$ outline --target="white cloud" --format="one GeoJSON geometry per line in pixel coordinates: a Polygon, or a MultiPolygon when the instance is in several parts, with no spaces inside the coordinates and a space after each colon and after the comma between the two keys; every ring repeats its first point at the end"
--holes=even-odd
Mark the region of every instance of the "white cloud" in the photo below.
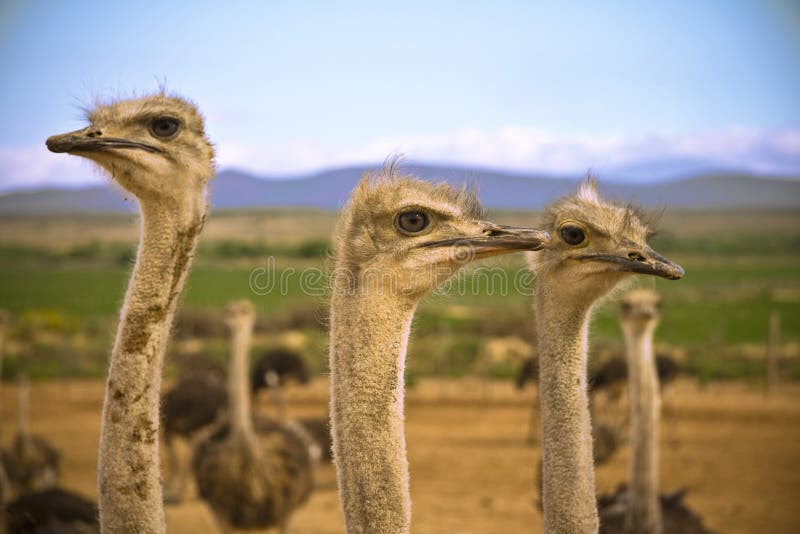
{"type": "MultiPolygon", "coordinates": [[[[333,166],[376,163],[395,153],[402,153],[411,161],[476,166],[509,170],[582,175],[589,167],[599,173],[624,174],[637,178],[658,178],[659,165],[666,169],[684,166],[689,169],[698,167],[730,169],[798,176],[800,172],[800,129],[767,130],[733,128],[683,134],[653,133],[647,134],[563,135],[512,125],[494,130],[467,128],[444,135],[425,135],[377,138],[365,144],[342,148],[310,143],[287,143],[280,145],[261,146],[257,143],[217,140],[219,168],[234,167],[265,175],[281,175],[307,172],[333,166]]],[[[89,163],[78,158],[48,153],[43,146],[28,147],[0,147],[0,189],[32,187],[44,184],[73,185],[102,182],[103,178],[89,163]]]]}
{"type": "Polygon", "coordinates": [[[413,161],[467,165],[510,170],[555,173],[583,173],[589,168],[611,172],[639,165],[678,164],[798,176],[800,172],[800,130],[787,129],[766,131],[742,128],[734,128],[678,135],[661,133],[629,135],[621,134],[567,136],[511,125],[493,131],[474,128],[460,130],[448,135],[434,136],[429,135],[379,138],[365,144],[336,151],[329,147],[306,144],[286,144],[282,146],[254,147],[239,144],[220,150],[220,167],[234,166],[262,174],[280,174],[305,172],[331,166],[380,162],[390,154],[401,153],[413,161]]]}

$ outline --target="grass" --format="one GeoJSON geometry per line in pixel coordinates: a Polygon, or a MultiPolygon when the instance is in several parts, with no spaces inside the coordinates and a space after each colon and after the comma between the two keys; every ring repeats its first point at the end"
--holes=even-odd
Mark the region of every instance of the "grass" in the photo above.
{"type": "MultiPolygon", "coordinates": [[[[657,342],[688,347],[696,374],[715,379],[761,373],[764,367],[743,357],[720,358],[714,355],[715,348],[765,344],[769,313],[778,310],[782,319],[782,343],[800,343],[800,215],[788,213],[691,214],[662,221],[666,229],[654,243],[659,251],[682,264],[688,274],[680,283],[641,277],[635,284],[658,289],[665,297],[665,308],[657,342]],[[770,231],[761,237],[755,223],[770,231]]],[[[122,301],[133,258],[135,232],[131,218],[64,219],[44,222],[50,237],[25,240],[18,236],[30,234],[35,222],[24,218],[8,219],[0,234],[0,305],[31,324],[41,324],[41,317],[59,317],[66,336],[82,332],[92,340],[86,350],[101,362],[85,361],[65,341],[63,361],[75,359],[76,374],[100,372],[114,318],[122,301]],[[80,237],[68,238],[61,228],[80,233],[80,237]]],[[[182,308],[216,314],[232,298],[251,298],[265,323],[278,325],[275,331],[288,326],[321,330],[317,310],[326,304],[325,279],[312,280],[313,294],[302,291],[300,271],[310,266],[318,278],[325,264],[332,215],[316,211],[293,213],[281,210],[270,212],[227,213],[210,221],[184,294],[182,308]],[[267,231],[256,237],[233,232],[243,228],[259,229],[271,223],[284,230],[298,227],[302,238],[288,238],[284,231],[274,240],[267,231]],[[264,258],[275,257],[274,289],[259,295],[251,290],[251,278],[263,286],[267,279],[257,269],[269,266],[264,258]]],[[[531,298],[499,283],[501,277],[511,280],[525,268],[520,255],[465,271],[459,292],[428,297],[419,308],[411,350],[413,373],[437,372],[437,362],[424,362],[432,354],[449,365],[447,373],[458,376],[469,370],[481,356],[486,338],[496,336],[518,336],[532,341],[531,298]]],[[[591,333],[596,340],[620,344],[617,306],[612,299],[598,306],[591,333]]],[[[512,223],[535,219],[534,214],[496,214],[501,222],[512,223]]],[[[492,376],[507,377],[511,369],[505,362],[493,363],[489,371],[492,376]]],[[[45,368],[48,351],[58,354],[58,347],[35,346],[33,350],[45,368]]],[[[317,368],[324,367],[324,340],[317,340],[317,368]]],[[[800,375],[800,366],[791,363],[791,375],[800,375]]],[[[51,369],[43,374],[58,374],[51,369]]]]}
{"type": "MultiPolygon", "coordinates": [[[[686,263],[687,277],[681,283],[645,279],[638,283],[652,285],[666,296],[665,312],[657,338],[675,343],[697,345],[717,340],[726,344],[763,343],[767,334],[767,318],[773,309],[782,315],[784,341],[800,341],[800,300],[778,300],[772,295],[792,290],[800,294],[800,273],[797,262],[788,257],[785,262],[765,266],[733,264],[727,267],[711,267],[686,263]]],[[[66,267],[58,269],[0,266],[0,303],[15,314],[32,309],[56,309],[83,319],[114,314],[122,301],[130,267],[66,267]]],[[[251,298],[262,313],[276,315],[293,308],[315,308],[325,304],[325,296],[303,294],[298,273],[286,270],[276,272],[286,280],[284,295],[279,290],[280,281],[268,294],[256,295],[250,289],[251,269],[198,266],[190,274],[183,303],[186,308],[219,309],[233,298],[251,298]]],[[[526,314],[529,297],[511,292],[503,296],[485,277],[475,280],[465,275],[464,295],[434,296],[426,300],[418,316],[417,327],[425,331],[435,331],[445,327],[456,330],[467,330],[481,327],[484,315],[511,322],[526,314]],[[454,306],[465,306],[479,312],[476,317],[449,317],[447,309],[454,306]]],[[[593,333],[603,339],[620,338],[614,301],[599,306],[593,325],[593,333]]],[[[513,276],[517,268],[507,267],[493,272],[513,276]]],[[[322,293],[324,281],[315,286],[322,293]]],[[[515,323],[509,326],[512,331],[519,326],[515,323]]]]}
{"type": "MultiPolygon", "coordinates": [[[[97,267],[67,267],[59,269],[0,267],[0,301],[5,308],[16,314],[33,309],[58,309],[82,319],[115,314],[122,303],[130,271],[130,267],[97,267]]],[[[253,295],[249,285],[250,270],[203,267],[198,267],[191,272],[183,299],[183,306],[202,308],[220,308],[232,299],[241,298],[251,298],[261,312],[279,312],[293,305],[316,304],[316,299],[302,295],[297,277],[289,278],[287,295],[280,295],[275,292],[263,295],[253,295]]]]}

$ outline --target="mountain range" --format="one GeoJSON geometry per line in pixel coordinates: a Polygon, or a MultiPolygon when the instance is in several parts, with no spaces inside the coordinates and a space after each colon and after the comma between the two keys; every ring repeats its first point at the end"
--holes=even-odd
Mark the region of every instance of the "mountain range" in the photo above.
{"type": "MultiPolygon", "coordinates": [[[[800,180],[720,171],[711,171],[702,174],[650,183],[627,183],[599,178],[601,190],[610,197],[630,199],[649,207],[718,208],[761,208],[800,209],[800,180]]],[[[327,209],[335,209],[343,205],[352,189],[363,174],[376,166],[353,166],[323,171],[290,179],[266,178],[231,169],[220,171],[211,183],[211,203],[215,209],[236,209],[275,206],[303,206],[327,209]]],[[[572,190],[577,182],[576,178],[524,174],[482,169],[414,164],[405,164],[402,169],[426,179],[443,180],[457,185],[465,182],[476,185],[482,203],[487,207],[497,209],[540,209],[549,201],[572,190]]],[[[12,192],[0,195],[0,215],[96,212],[123,212],[135,210],[135,206],[117,186],[109,184],[75,189],[51,188],[12,192]]]]}

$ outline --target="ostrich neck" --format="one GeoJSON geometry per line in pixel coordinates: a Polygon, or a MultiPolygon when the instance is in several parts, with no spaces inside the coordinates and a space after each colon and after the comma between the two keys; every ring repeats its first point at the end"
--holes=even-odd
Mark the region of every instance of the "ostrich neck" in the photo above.
{"type": "Polygon", "coordinates": [[[417,303],[397,296],[367,291],[354,295],[337,294],[335,287],[331,310],[331,407],[335,457],[343,510],[348,534],[376,533],[397,534],[408,533],[410,528],[410,504],[408,470],[404,429],[404,367],[410,326],[417,303]]]}
{"type": "Polygon", "coordinates": [[[643,330],[638,330],[628,325],[624,326],[629,377],[630,414],[631,426],[630,437],[631,443],[629,505],[626,511],[626,532],[633,534],[661,534],[663,529],[659,496],[659,446],[660,392],[652,341],[655,324],[650,324],[643,330]]]}
{"type": "Polygon", "coordinates": [[[540,363],[540,399],[542,415],[543,455],[543,493],[544,531],[548,533],[571,534],[595,533],[598,529],[591,431],[586,382],[587,378],[587,333],[592,303],[571,307],[564,307],[569,297],[561,298],[552,291],[542,291],[535,299],[535,313],[540,363]]]}
{"type": "Polygon", "coordinates": [[[228,380],[228,384],[231,407],[231,435],[239,437],[252,438],[254,434],[250,405],[250,397],[247,390],[249,353],[252,334],[252,325],[236,323],[232,331],[232,357],[228,380]]]}
{"type": "Polygon", "coordinates": [[[98,469],[100,520],[102,532],[165,532],[158,450],[159,412],[161,372],[170,326],[204,219],[205,208],[196,203],[190,206],[153,204],[141,201],[140,205],[142,220],[141,242],[136,263],[126,295],[111,357],[103,410],[98,469]]]}

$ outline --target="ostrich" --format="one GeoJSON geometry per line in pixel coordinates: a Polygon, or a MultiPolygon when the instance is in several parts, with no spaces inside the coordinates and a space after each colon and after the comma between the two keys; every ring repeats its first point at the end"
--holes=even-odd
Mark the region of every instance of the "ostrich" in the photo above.
{"type": "Polygon", "coordinates": [[[312,455],[315,460],[322,462],[331,462],[333,458],[330,417],[306,417],[297,419],[297,423],[301,425],[311,443],[312,455]]]}
{"type": "MultiPolygon", "coordinates": [[[[618,447],[621,441],[617,427],[611,423],[603,422],[596,422],[592,425],[593,447],[593,457],[595,466],[601,465],[609,460],[618,447]]],[[[529,357],[523,363],[515,379],[516,389],[523,390],[527,382],[538,381],[539,363],[537,357],[529,357]]],[[[539,410],[538,404],[532,407],[529,420],[527,441],[531,444],[536,443],[536,415],[539,410]]],[[[542,466],[540,461],[537,473],[540,489],[542,480],[541,470],[542,466]]],[[[592,388],[590,380],[590,393],[592,388]]]]}
{"type": "Polygon", "coordinates": [[[58,488],[49,488],[19,496],[5,506],[5,527],[8,534],[17,533],[100,534],[97,505],[84,497],[66,490],[58,488]]]}
{"type": "Polygon", "coordinates": [[[291,350],[283,348],[276,348],[266,351],[257,361],[251,373],[250,381],[252,394],[256,395],[260,389],[271,389],[274,394],[275,402],[282,420],[286,420],[286,402],[283,388],[287,381],[294,380],[301,384],[307,384],[310,379],[310,372],[301,355],[291,350]]]}
{"type": "Polygon", "coordinates": [[[226,373],[223,365],[216,359],[207,354],[200,352],[187,352],[180,353],[172,357],[172,362],[177,369],[177,377],[178,381],[188,378],[200,377],[205,379],[214,380],[220,384],[224,385],[226,380],[226,373]]]}
{"type": "Polygon", "coordinates": [[[602,391],[607,391],[610,398],[617,399],[620,395],[626,382],[627,376],[627,364],[623,358],[619,357],[612,357],[597,367],[589,370],[589,378],[588,385],[590,394],[593,396],[602,391]]]}
{"type": "MultiPolygon", "coordinates": [[[[96,504],[76,494],[53,486],[57,479],[59,456],[57,450],[40,437],[30,434],[28,413],[29,399],[29,387],[27,377],[23,372],[18,379],[18,434],[10,449],[0,454],[0,507],[4,513],[0,518],[0,532],[16,533],[21,532],[56,532],[66,534],[82,534],[99,533],[96,504]],[[12,499],[16,491],[17,497],[12,499]]],[[[2,365],[2,357],[5,329],[9,316],[0,309],[0,369],[2,365]]]]}
{"type": "Polygon", "coordinates": [[[19,387],[19,433],[10,450],[4,453],[0,467],[8,476],[3,485],[0,501],[6,514],[0,520],[0,532],[17,533],[28,532],[70,534],[88,534],[100,532],[97,505],[84,497],[64,489],[55,486],[58,472],[59,453],[41,437],[29,435],[27,414],[28,394],[27,380],[21,376],[19,387]]]}
{"type": "Polygon", "coordinates": [[[190,449],[215,431],[215,423],[223,424],[228,402],[227,392],[223,384],[214,374],[196,373],[182,378],[168,391],[162,397],[162,406],[161,413],[164,441],[167,450],[168,478],[164,483],[165,501],[173,504],[181,502],[184,498],[191,469],[188,459],[178,454],[176,440],[183,439],[188,441],[190,449]]]}
{"type": "Polygon", "coordinates": [[[592,308],[596,302],[634,272],[676,279],[683,277],[682,268],[659,255],[646,244],[647,228],[636,213],[628,208],[608,202],[600,197],[593,180],[589,179],[580,185],[576,194],[557,200],[548,207],[545,217],[546,227],[555,236],[540,254],[530,254],[530,267],[537,276],[537,289],[534,304],[540,366],[540,402],[542,410],[544,531],[548,533],[590,533],[598,530],[590,418],[587,385],[587,337],[592,308]]]}
{"type": "MultiPolygon", "coordinates": [[[[607,420],[596,419],[594,414],[597,409],[594,403],[595,396],[598,392],[608,389],[612,398],[617,398],[622,392],[622,385],[627,378],[627,363],[620,358],[615,357],[608,360],[601,366],[593,372],[589,372],[590,377],[588,381],[592,439],[593,463],[595,467],[602,465],[610,460],[626,439],[623,431],[624,427],[607,420]]],[[[664,377],[667,382],[671,382],[680,371],[680,366],[667,354],[658,354],[656,358],[659,380],[664,377]]],[[[537,469],[537,486],[540,490],[540,496],[543,480],[541,457],[537,469]]],[[[535,431],[531,428],[528,435],[533,436],[535,431]]],[[[536,414],[532,414],[532,422],[536,414]]],[[[529,443],[534,441],[529,437],[529,443]]]]}
{"type": "Polygon", "coordinates": [[[707,532],[700,519],[682,503],[683,491],[667,496],[659,496],[659,440],[660,406],[659,380],[656,370],[652,339],[659,320],[660,297],[653,291],[642,289],[629,292],[624,298],[622,304],[621,322],[626,344],[631,422],[631,457],[629,467],[630,488],[620,488],[614,496],[600,498],[601,532],[608,534],[619,533],[642,534],[703,534],[707,532]]]}
{"type": "Polygon", "coordinates": [[[596,417],[597,409],[597,398],[600,392],[607,392],[608,397],[612,399],[618,399],[622,392],[627,369],[625,362],[617,358],[611,358],[598,368],[588,370],[588,383],[590,418],[592,422],[592,440],[593,460],[595,466],[602,465],[611,459],[616,451],[624,440],[623,427],[618,421],[613,421],[608,418],[596,417]]]}
{"type": "MultiPolygon", "coordinates": [[[[620,436],[617,428],[610,423],[594,421],[592,425],[592,453],[594,466],[602,465],[610,459],[620,444],[620,436]]],[[[516,377],[516,385],[519,390],[523,389],[528,381],[538,381],[539,373],[539,362],[537,357],[530,357],[525,360],[516,377]]],[[[537,431],[536,426],[536,416],[539,411],[538,402],[531,407],[528,429],[528,435],[527,440],[529,444],[535,444],[537,431]]],[[[543,465],[540,455],[536,473],[536,482],[540,497],[538,504],[541,510],[542,505],[543,465]]]]}
{"type": "Polygon", "coordinates": [[[255,393],[262,389],[269,388],[275,383],[279,388],[282,382],[293,379],[301,384],[307,384],[310,380],[310,372],[306,363],[300,354],[292,350],[284,348],[275,348],[266,351],[256,362],[251,373],[251,391],[255,393]],[[277,375],[271,379],[269,375],[277,375]]]}
{"type": "Polygon", "coordinates": [[[248,355],[255,318],[254,306],[248,301],[238,301],[229,304],[226,310],[226,321],[232,332],[232,354],[228,376],[228,393],[230,401],[229,426],[198,445],[194,456],[193,467],[200,495],[209,504],[222,530],[264,528],[277,526],[286,531],[291,513],[307,500],[312,488],[311,465],[306,446],[284,425],[267,422],[254,425],[250,410],[250,398],[247,388],[248,355]]]}
{"type": "Polygon", "coordinates": [[[141,215],[141,242],[122,310],[110,362],[103,409],[98,465],[100,522],[104,532],[164,532],[165,526],[158,454],[159,398],[163,360],[170,328],[207,211],[206,186],[214,171],[213,149],[205,134],[203,119],[195,106],[182,99],[160,93],[152,96],[97,105],[88,115],[89,127],[73,132],[49,137],[46,145],[53,152],[77,155],[91,160],[107,171],[121,186],[137,198],[141,215]]]}
{"type": "MultiPolygon", "coordinates": [[[[628,364],[623,357],[615,357],[608,360],[595,371],[590,373],[589,385],[590,393],[594,394],[602,390],[610,390],[626,385],[628,378],[628,364]]],[[[663,387],[677,378],[682,370],[680,364],[667,353],[662,352],[655,355],[656,369],[660,386],[663,387]]],[[[616,399],[619,395],[614,393],[609,394],[616,399]]]]}
{"type": "MultiPolygon", "coordinates": [[[[628,379],[628,364],[622,357],[612,357],[592,373],[590,370],[589,386],[590,400],[590,409],[594,418],[596,397],[601,391],[607,391],[610,399],[615,400],[619,398],[623,392],[628,379]]],[[[593,448],[595,465],[600,465],[610,459],[619,446],[624,440],[622,427],[610,421],[595,421],[592,426],[594,442],[593,448]]],[[[672,357],[664,353],[656,354],[656,368],[661,388],[676,378],[680,372],[680,366],[672,357]]]]}
{"type": "Polygon", "coordinates": [[[330,433],[330,417],[306,417],[289,422],[284,391],[284,385],[289,381],[295,381],[300,384],[307,384],[310,380],[310,372],[305,361],[299,353],[287,348],[275,348],[266,351],[256,363],[251,373],[251,390],[254,396],[262,389],[271,389],[274,394],[274,401],[277,406],[279,419],[285,423],[294,425],[294,429],[302,434],[304,438],[309,444],[312,458],[316,461],[332,461],[332,443],[330,433]]]}
{"type": "MultiPolygon", "coordinates": [[[[612,358],[594,372],[590,372],[590,376],[588,384],[590,396],[590,408],[594,408],[592,401],[597,392],[607,389],[612,390],[611,396],[616,396],[613,392],[627,377],[627,365],[621,358],[612,358]]],[[[610,422],[595,421],[592,425],[594,466],[601,465],[610,459],[622,441],[619,428],[610,422]]],[[[538,357],[529,357],[523,363],[515,378],[516,389],[522,390],[528,382],[538,382],[539,364],[538,357]]],[[[669,355],[659,354],[657,360],[659,379],[663,377],[667,382],[672,381],[680,371],[680,367],[669,355]]],[[[531,443],[536,443],[536,415],[539,409],[538,405],[532,406],[527,441],[531,443]]]]}
{"type": "Polygon", "coordinates": [[[399,173],[394,162],[375,174],[366,174],[352,192],[334,234],[334,264],[330,321],[331,410],[335,461],[340,497],[347,533],[408,533],[410,528],[410,502],[403,418],[404,368],[410,324],[420,298],[450,278],[465,262],[506,252],[539,249],[547,237],[544,232],[502,226],[479,220],[481,212],[476,197],[445,184],[434,185],[399,173]]]}
{"type": "MultiPolygon", "coordinates": [[[[621,444],[622,440],[621,434],[619,428],[611,423],[592,421],[591,429],[593,466],[597,467],[604,464],[610,460],[621,444]]],[[[540,509],[543,509],[543,484],[544,480],[542,455],[537,463],[536,482],[540,497],[538,503],[540,509]]]]}
{"type": "Polygon", "coordinates": [[[528,382],[537,382],[539,377],[539,365],[538,358],[534,356],[530,356],[524,360],[515,378],[515,385],[518,390],[523,390],[528,382]]]}
{"type": "Polygon", "coordinates": [[[655,360],[656,364],[656,371],[659,381],[659,385],[662,389],[668,384],[672,382],[679,377],[684,370],[681,364],[673,356],[666,352],[656,352],[655,360]]]}
{"type": "Polygon", "coordinates": [[[180,503],[185,495],[191,470],[189,456],[178,454],[178,441],[182,440],[187,442],[189,449],[193,450],[196,444],[205,439],[217,430],[217,426],[223,424],[227,406],[227,392],[225,386],[225,371],[218,361],[208,355],[193,352],[178,354],[172,361],[178,366],[178,381],[162,396],[161,407],[161,422],[166,450],[167,478],[164,482],[165,502],[172,504],[180,503]]]}
{"type": "MultiPolygon", "coordinates": [[[[539,374],[539,366],[538,357],[534,356],[530,356],[524,360],[515,378],[515,387],[522,392],[528,382],[538,382],[539,374]]],[[[538,403],[535,402],[531,407],[528,425],[527,440],[528,444],[534,444],[537,440],[536,436],[537,434],[536,425],[537,414],[539,410],[538,403]]]]}
{"type": "Polygon", "coordinates": [[[31,434],[29,424],[29,403],[30,389],[28,379],[25,373],[21,373],[18,379],[18,433],[8,450],[3,453],[2,458],[5,472],[11,492],[18,494],[41,490],[55,486],[58,478],[60,456],[58,450],[44,438],[31,434]]]}

